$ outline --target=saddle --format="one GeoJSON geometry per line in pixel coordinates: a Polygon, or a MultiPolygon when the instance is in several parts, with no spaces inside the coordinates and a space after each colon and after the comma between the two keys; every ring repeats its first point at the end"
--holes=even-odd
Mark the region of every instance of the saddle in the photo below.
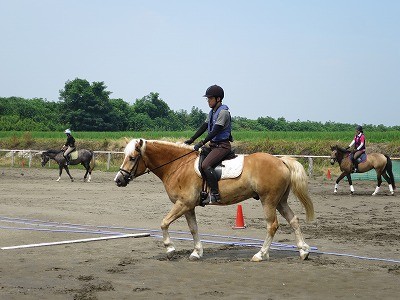
{"type": "MultiPolygon", "coordinates": [[[[220,163],[213,167],[215,170],[217,175],[217,179],[220,180],[231,178],[235,178],[241,175],[243,169],[244,155],[236,155],[232,150],[220,163]]],[[[210,152],[210,150],[206,148],[208,150],[202,150],[199,157],[195,160],[194,164],[194,168],[197,175],[204,180],[205,176],[202,173],[201,169],[201,165],[204,160],[210,152]]]]}
{"type": "Polygon", "coordinates": [[[78,150],[75,148],[72,152],[68,154],[68,159],[70,160],[74,160],[78,158],[78,150]]]}
{"type": "MultiPolygon", "coordinates": [[[[357,158],[357,162],[360,163],[362,163],[366,161],[367,159],[367,153],[365,152],[361,154],[360,157],[357,158]]],[[[350,153],[349,157],[352,162],[353,162],[354,154],[352,153],[350,153]]]]}

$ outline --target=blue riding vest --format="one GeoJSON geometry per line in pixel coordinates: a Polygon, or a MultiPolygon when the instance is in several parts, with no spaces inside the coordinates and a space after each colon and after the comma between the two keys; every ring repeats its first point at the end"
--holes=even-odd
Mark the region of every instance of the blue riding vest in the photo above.
{"type": "MultiPolygon", "coordinates": [[[[220,111],[224,109],[225,110],[229,110],[228,106],[224,105],[222,105],[214,112],[214,114],[212,109],[210,110],[209,115],[208,132],[210,133],[212,130],[218,118],[220,111]]],[[[218,142],[222,141],[229,140],[229,139],[231,135],[231,123],[229,119],[229,124],[218,134],[211,140],[214,142],[218,142]]]]}

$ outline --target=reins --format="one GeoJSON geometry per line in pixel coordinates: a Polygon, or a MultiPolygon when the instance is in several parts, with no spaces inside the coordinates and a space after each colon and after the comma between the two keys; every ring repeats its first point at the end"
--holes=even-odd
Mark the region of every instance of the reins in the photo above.
{"type": "Polygon", "coordinates": [[[133,174],[134,177],[132,177],[132,173],[137,170],[139,164],[139,160],[142,156],[140,149],[136,149],[139,153],[139,154],[136,158],[136,159],[135,163],[130,172],[124,169],[120,168],[120,171],[123,176],[127,179],[132,180],[130,179],[135,178],[143,175],[147,173],[147,174],[161,168],[178,160],[196,151],[197,150],[193,150],[178,157],[172,160],[161,165],[151,169],[147,167],[147,166],[143,159],[143,161],[146,167],[145,171],[139,174],[133,174]],[[126,175],[123,174],[125,173],[126,175]]]}

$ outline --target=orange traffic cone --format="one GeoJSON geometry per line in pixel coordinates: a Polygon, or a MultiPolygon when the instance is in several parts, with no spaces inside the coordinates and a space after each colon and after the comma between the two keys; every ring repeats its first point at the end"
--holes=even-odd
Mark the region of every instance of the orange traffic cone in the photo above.
{"type": "Polygon", "coordinates": [[[246,228],[246,225],[244,223],[244,219],[243,214],[242,207],[240,204],[237,206],[237,210],[235,226],[231,228],[236,229],[242,229],[246,228]]]}
{"type": "Polygon", "coordinates": [[[327,179],[331,180],[331,174],[330,169],[328,169],[327,174],[327,179]]]}

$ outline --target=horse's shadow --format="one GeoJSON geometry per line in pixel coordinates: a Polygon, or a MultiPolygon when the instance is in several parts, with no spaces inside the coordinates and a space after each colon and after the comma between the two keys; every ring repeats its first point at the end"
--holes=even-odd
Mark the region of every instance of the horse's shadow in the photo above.
{"type": "MultiPolygon", "coordinates": [[[[216,263],[215,262],[221,263],[238,262],[250,262],[250,258],[256,253],[258,248],[249,246],[227,245],[223,245],[223,246],[204,249],[204,255],[199,261],[216,263]]],[[[283,259],[292,259],[299,260],[299,254],[297,250],[273,249],[273,247],[270,251],[270,256],[269,261],[273,261],[283,259]]],[[[165,254],[160,254],[153,257],[155,259],[162,261],[189,261],[189,257],[192,251],[188,249],[185,249],[177,251],[172,259],[168,259],[165,254]]],[[[316,253],[312,253],[312,256],[321,255],[316,253]]]]}

